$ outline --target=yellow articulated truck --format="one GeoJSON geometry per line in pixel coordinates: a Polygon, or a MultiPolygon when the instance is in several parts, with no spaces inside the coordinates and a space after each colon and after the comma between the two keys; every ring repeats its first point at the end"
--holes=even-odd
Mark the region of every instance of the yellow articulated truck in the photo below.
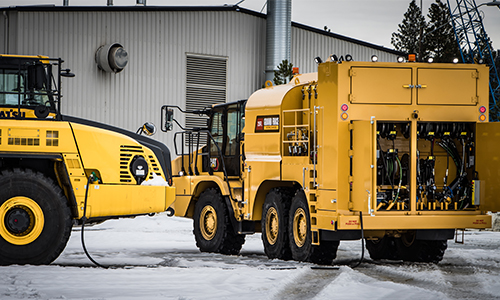
{"type": "Polygon", "coordinates": [[[442,259],[449,239],[453,238],[456,229],[474,228],[483,229],[491,227],[491,216],[486,212],[499,210],[500,202],[500,123],[488,123],[488,67],[475,64],[441,64],[406,62],[396,63],[340,61],[334,57],[319,64],[317,73],[297,75],[288,84],[276,86],[270,85],[252,94],[249,99],[215,106],[197,111],[183,111],[177,107],[163,106],[162,131],[169,131],[177,122],[173,114],[178,110],[208,117],[207,128],[184,128],[175,134],[177,158],[173,161],[173,180],[176,187],[175,215],[193,219],[196,242],[201,251],[238,254],[246,234],[261,232],[265,252],[269,258],[288,259],[326,264],[332,264],[340,241],[364,238],[371,258],[437,263],[442,259]]]}
{"type": "MultiPolygon", "coordinates": [[[[166,211],[175,198],[175,189],[161,182],[171,181],[170,152],[164,145],[145,136],[91,121],[67,116],[61,115],[61,77],[75,76],[68,70],[61,69],[62,60],[39,56],[0,55],[0,265],[15,264],[48,264],[57,258],[67,243],[73,224],[100,222],[111,218],[128,217],[166,211]],[[154,178],[162,177],[159,185],[142,185],[154,178]]],[[[144,129],[149,132],[153,130],[149,124],[145,124],[144,129]]]]}

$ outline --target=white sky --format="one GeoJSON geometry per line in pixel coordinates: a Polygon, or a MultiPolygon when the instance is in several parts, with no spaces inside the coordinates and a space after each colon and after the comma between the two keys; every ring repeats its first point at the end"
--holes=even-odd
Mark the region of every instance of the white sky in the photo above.
{"type": "MultiPolygon", "coordinates": [[[[318,28],[322,28],[326,25],[332,32],[390,48],[394,48],[390,43],[391,34],[398,28],[411,0],[292,0],[292,21],[318,28]]],[[[500,8],[484,6],[479,9],[483,11],[485,29],[492,41],[495,49],[500,49],[500,8]]],[[[160,5],[165,6],[217,6],[226,4],[236,4],[240,0],[146,0],[146,4],[150,6],[160,5]]],[[[10,6],[40,4],[49,4],[62,5],[63,0],[0,0],[0,7],[10,6]]],[[[239,6],[256,11],[260,11],[267,0],[245,0],[239,6]]],[[[69,0],[70,6],[95,5],[106,5],[107,0],[69,0]]],[[[136,4],[136,0],[113,0],[115,6],[132,6],[136,4]]],[[[427,15],[429,6],[435,0],[421,0],[423,4],[423,13],[427,15]]],[[[492,0],[475,0],[478,5],[492,0]]]]}

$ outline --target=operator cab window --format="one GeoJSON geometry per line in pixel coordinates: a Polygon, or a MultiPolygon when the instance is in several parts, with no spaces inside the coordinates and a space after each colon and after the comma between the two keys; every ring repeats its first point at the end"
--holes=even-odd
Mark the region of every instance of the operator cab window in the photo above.
{"type": "Polygon", "coordinates": [[[0,105],[5,106],[18,106],[19,100],[21,106],[38,106],[40,105],[49,106],[49,94],[46,88],[45,80],[42,76],[46,76],[45,70],[42,67],[42,73],[38,74],[38,83],[35,82],[35,76],[28,76],[28,70],[10,69],[5,68],[0,70],[0,105]],[[32,82],[28,82],[28,77],[32,82]]]}
{"type": "Polygon", "coordinates": [[[21,94],[21,98],[25,92],[25,79],[24,81],[25,76],[19,74],[15,71],[7,70],[1,70],[0,79],[0,92],[3,92],[0,95],[0,105],[18,105],[19,91],[21,94]]]}
{"type": "Polygon", "coordinates": [[[220,111],[214,113],[210,130],[211,136],[212,134],[213,139],[210,143],[211,147],[210,148],[210,153],[211,157],[219,157],[220,155],[218,150],[217,145],[222,152],[223,150],[224,129],[223,122],[223,113],[224,112],[220,111]]]}
{"type": "Polygon", "coordinates": [[[227,144],[225,150],[225,156],[233,156],[238,154],[238,149],[239,145],[238,136],[240,131],[240,120],[241,120],[239,112],[237,105],[232,105],[228,107],[227,119],[227,144]]]}

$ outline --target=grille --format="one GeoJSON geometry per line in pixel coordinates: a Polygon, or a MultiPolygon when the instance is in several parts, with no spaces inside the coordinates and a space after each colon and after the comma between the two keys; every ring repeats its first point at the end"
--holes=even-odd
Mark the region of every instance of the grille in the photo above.
{"type": "MultiPolygon", "coordinates": [[[[160,170],[158,165],[154,157],[155,156],[149,155],[148,158],[149,158],[149,162],[151,166],[151,169],[157,174],[155,175],[161,176],[160,170]]],[[[150,176],[149,175],[149,179],[151,179],[154,177],[150,176]]]]}
{"type": "Polygon", "coordinates": [[[121,145],[120,148],[120,182],[129,183],[127,182],[132,182],[133,178],[132,175],[129,170],[129,166],[132,159],[135,155],[142,154],[144,153],[141,146],[121,145]]]}

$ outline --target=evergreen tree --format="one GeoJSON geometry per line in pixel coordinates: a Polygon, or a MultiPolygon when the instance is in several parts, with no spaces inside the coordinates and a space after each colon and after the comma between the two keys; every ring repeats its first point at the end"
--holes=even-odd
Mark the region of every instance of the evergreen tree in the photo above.
{"type": "Polygon", "coordinates": [[[391,43],[395,48],[397,50],[409,54],[417,54],[417,59],[421,61],[425,57],[427,56],[427,49],[424,32],[426,25],[424,17],[419,7],[416,5],[415,0],[412,0],[401,24],[398,25],[398,31],[393,33],[392,32],[391,43]]]}
{"type": "Polygon", "coordinates": [[[447,5],[440,0],[436,0],[436,3],[431,4],[428,16],[430,20],[429,21],[426,30],[426,45],[429,51],[428,56],[432,56],[434,58],[434,62],[439,62],[448,63],[452,62],[453,58],[460,58],[460,52],[451,23],[451,16],[447,5]]]}
{"type": "Polygon", "coordinates": [[[274,77],[273,81],[275,85],[285,84],[286,83],[292,79],[293,75],[293,64],[289,63],[288,60],[285,59],[277,66],[278,70],[274,72],[274,77]]]}

